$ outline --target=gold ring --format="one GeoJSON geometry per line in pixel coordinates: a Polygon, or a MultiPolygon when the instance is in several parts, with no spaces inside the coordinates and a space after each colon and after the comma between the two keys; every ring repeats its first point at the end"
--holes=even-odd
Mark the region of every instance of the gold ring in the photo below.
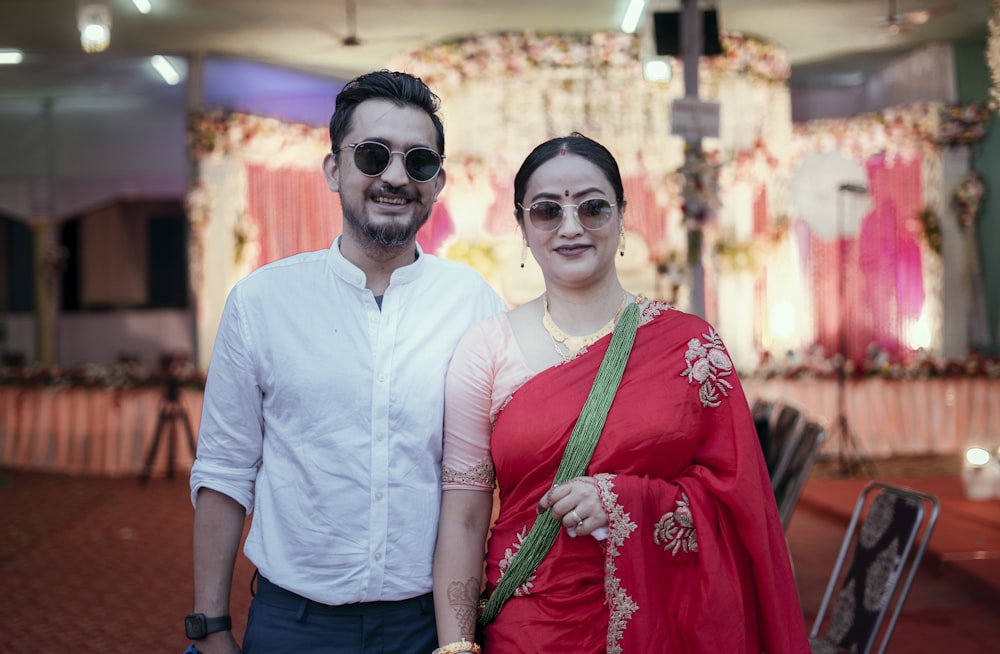
{"type": "Polygon", "coordinates": [[[585,520],[585,519],[580,517],[576,510],[575,509],[570,512],[572,516],[576,519],[577,523],[577,527],[581,526],[585,520]]]}

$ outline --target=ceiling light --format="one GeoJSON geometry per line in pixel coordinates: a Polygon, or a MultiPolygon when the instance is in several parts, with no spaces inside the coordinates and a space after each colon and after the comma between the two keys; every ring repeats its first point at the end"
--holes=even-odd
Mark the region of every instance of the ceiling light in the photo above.
{"type": "Polygon", "coordinates": [[[20,50],[13,49],[9,50],[0,50],[0,65],[18,64],[22,62],[23,58],[23,54],[20,50]]]}
{"type": "Polygon", "coordinates": [[[670,82],[673,75],[672,67],[669,62],[659,59],[652,59],[644,63],[643,68],[643,75],[645,80],[651,82],[670,82]]]}
{"type": "Polygon", "coordinates": [[[110,41],[111,19],[110,7],[106,3],[86,1],[80,4],[78,10],[78,24],[80,31],[81,45],[84,51],[90,53],[104,51],[108,46],[110,41]]]}
{"type": "Polygon", "coordinates": [[[631,34],[634,33],[642,16],[646,4],[646,0],[630,0],[629,4],[622,19],[621,26],[621,30],[625,33],[631,34]]]}
{"type": "Polygon", "coordinates": [[[181,76],[178,71],[166,57],[159,55],[153,55],[150,60],[151,65],[160,75],[167,84],[172,85],[179,83],[181,76]]]}
{"type": "Polygon", "coordinates": [[[142,14],[147,14],[151,12],[152,6],[150,0],[132,0],[133,3],[137,10],[142,14]]]}

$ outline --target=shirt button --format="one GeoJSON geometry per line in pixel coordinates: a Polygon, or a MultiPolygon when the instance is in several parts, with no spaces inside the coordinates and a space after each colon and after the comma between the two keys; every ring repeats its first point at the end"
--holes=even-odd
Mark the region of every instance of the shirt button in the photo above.
{"type": "Polygon", "coordinates": [[[387,381],[386,380],[386,375],[384,374],[379,374],[378,377],[378,381],[383,382],[387,381]]]}
{"type": "Polygon", "coordinates": [[[372,314],[370,318],[371,322],[374,323],[378,323],[379,321],[379,315],[377,314],[372,314]]]}
{"type": "Polygon", "coordinates": [[[375,496],[376,500],[381,500],[383,496],[383,495],[381,492],[377,492],[375,496]]]}
{"type": "Polygon", "coordinates": [[[376,434],[376,440],[380,442],[384,440],[385,436],[384,437],[384,433],[380,432],[376,434]]]}
{"type": "Polygon", "coordinates": [[[374,556],[374,557],[376,561],[380,561],[382,557],[381,553],[376,553],[374,556]]]}

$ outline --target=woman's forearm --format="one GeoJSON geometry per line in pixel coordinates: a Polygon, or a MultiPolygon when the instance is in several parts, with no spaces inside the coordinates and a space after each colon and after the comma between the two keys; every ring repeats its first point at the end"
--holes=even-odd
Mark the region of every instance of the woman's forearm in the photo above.
{"type": "Polygon", "coordinates": [[[448,490],[443,492],[441,516],[434,562],[434,598],[439,642],[443,644],[461,640],[474,640],[479,601],[482,585],[486,536],[491,518],[493,497],[491,493],[471,490],[448,490]]]}

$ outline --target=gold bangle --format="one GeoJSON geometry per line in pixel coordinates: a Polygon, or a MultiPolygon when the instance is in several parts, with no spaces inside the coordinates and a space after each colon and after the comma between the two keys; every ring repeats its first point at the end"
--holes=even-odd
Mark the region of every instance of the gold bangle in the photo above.
{"type": "Polygon", "coordinates": [[[459,654],[464,653],[481,654],[481,647],[476,643],[468,641],[464,639],[441,646],[432,651],[432,654],[459,654]]]}

